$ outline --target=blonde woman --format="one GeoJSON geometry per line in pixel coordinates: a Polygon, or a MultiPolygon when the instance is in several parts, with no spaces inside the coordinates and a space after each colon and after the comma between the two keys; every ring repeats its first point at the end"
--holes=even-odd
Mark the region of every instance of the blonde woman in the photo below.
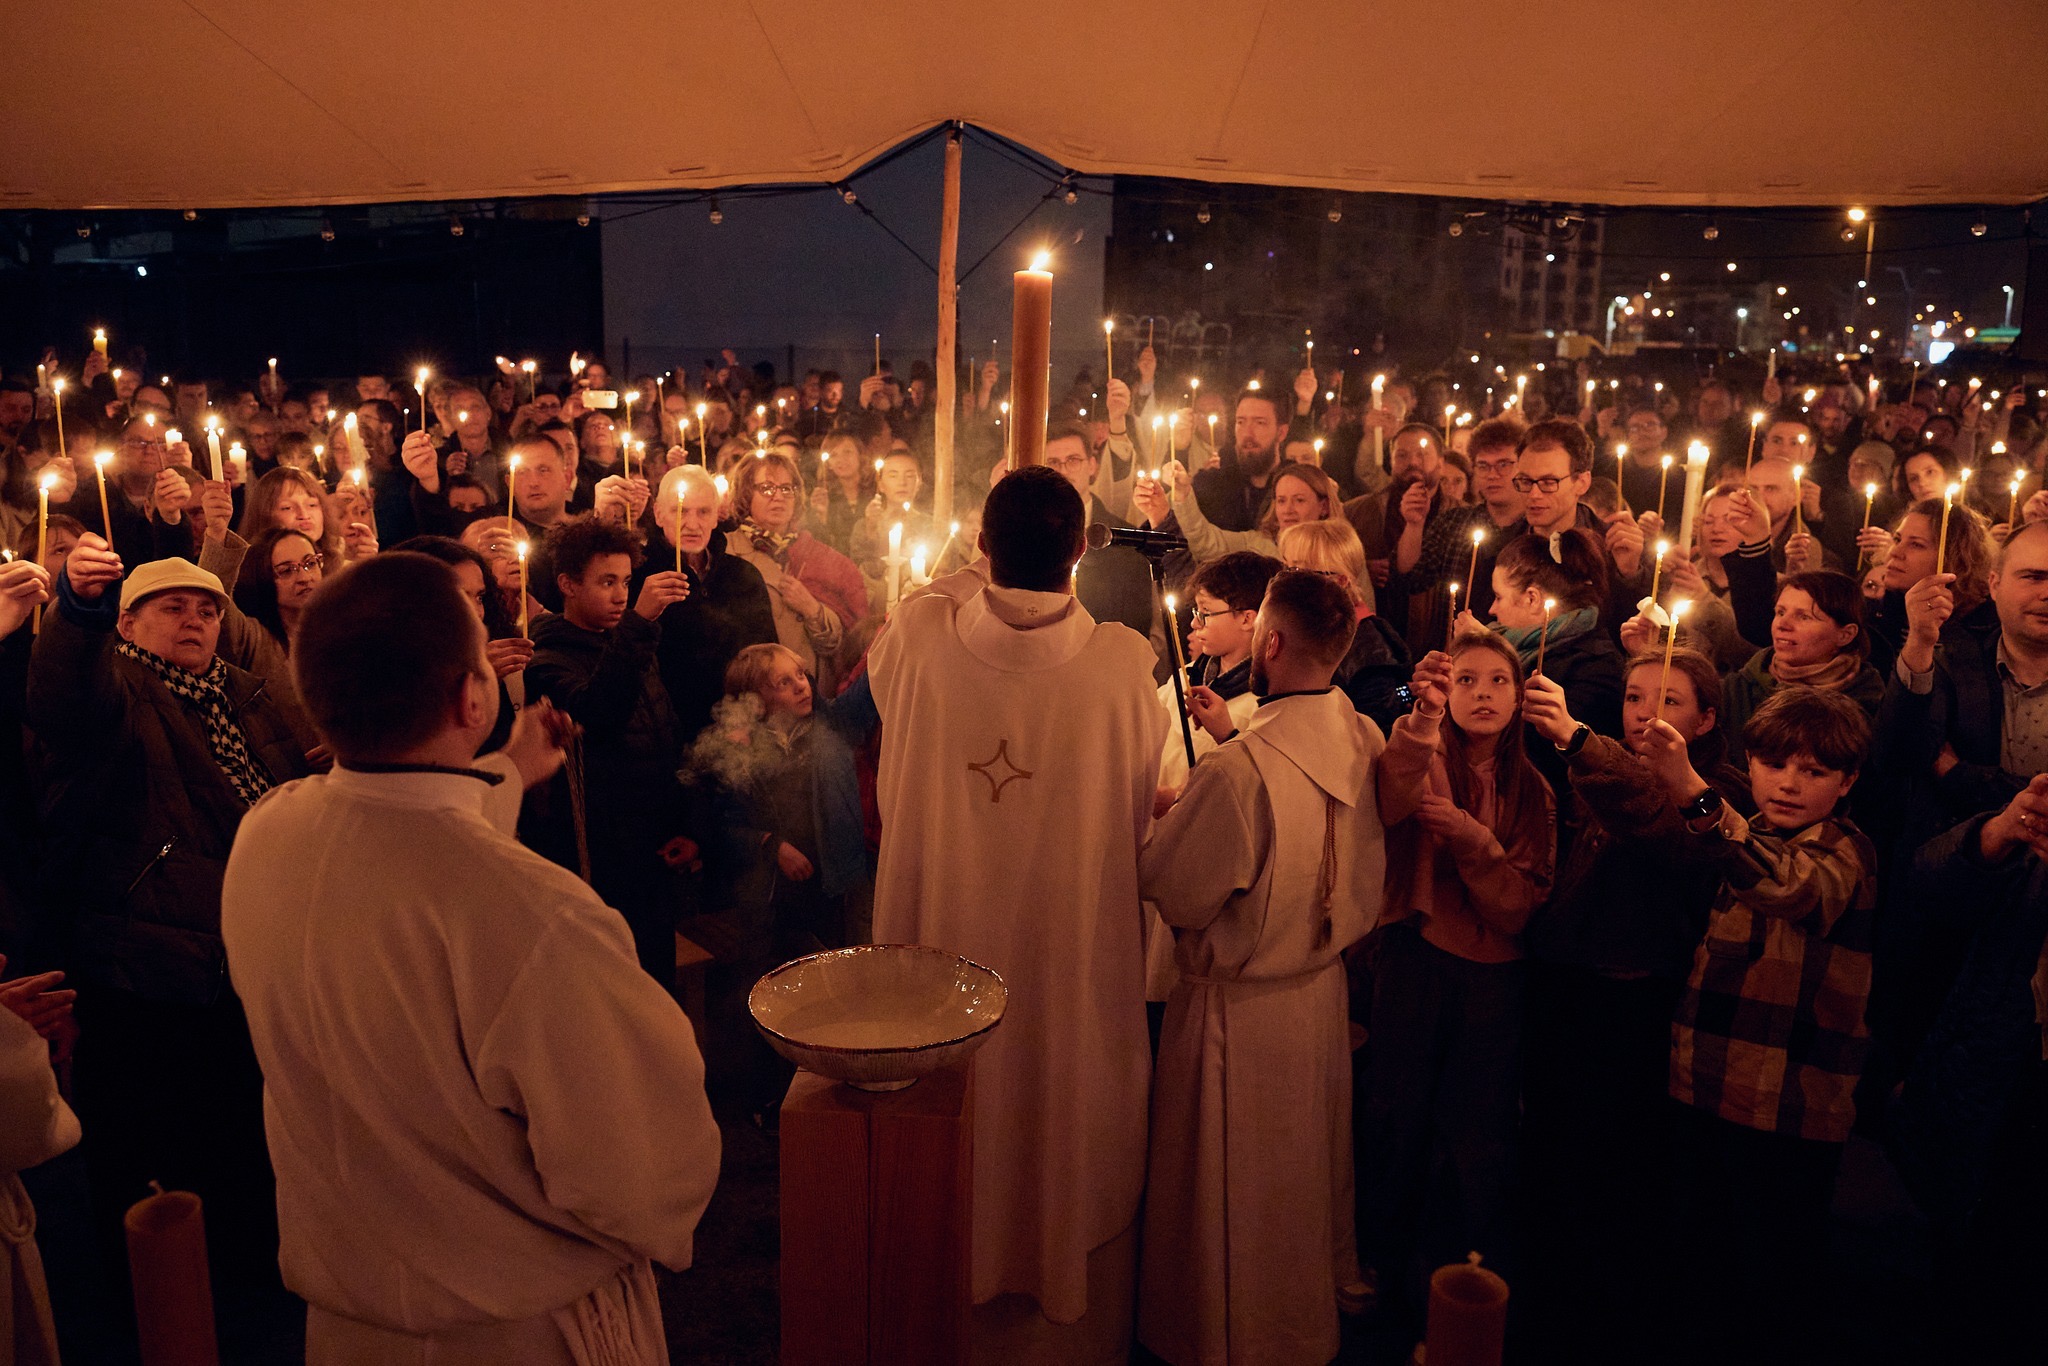
{"type": "Polygon", "coordinates": [[[1386,731],[1409,706],[1405,689],[1412,671],[1413,660],[1403,639],[1376,614],[1363,544],[1349,522],[1339,519],[1302,522],[1279,530],[1279,556],[1287,568],[1317,573],[1344,587],[1354,603],[1358,622],[1352,644],[1333,681],[1349,696],[1356,710],[1386,731]]]}
{"type": "Polygon", "coordinates": [[[1133,495],[1133,507],[1154,528],[1164,525],[1169,509],[1188,543],[1190,557],[1199,565],[1231,552],[1247,550],[1270,556],[1277,555],[1277,536],[1286,528],[1313,521],[1342,518],[1342,496],[1334,481],[1321,468],[1296,462],[1282,462],[1274,470],[1265,507],[1255,530],[1241,532],[1218,529],[1207,519],[1195,498],[1192,479],[1185,467],[1176,461],[1167,467],[1163,482],[1170,482],[1173,490],[1170,510],[1163,490],[1148,479],[1140,483],[1133,495]]]}

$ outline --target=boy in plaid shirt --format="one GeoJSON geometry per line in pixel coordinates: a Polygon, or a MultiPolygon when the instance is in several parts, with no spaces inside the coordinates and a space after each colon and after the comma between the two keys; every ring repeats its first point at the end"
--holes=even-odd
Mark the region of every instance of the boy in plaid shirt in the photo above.
{"type": "Polygon", "coordinates": [[[1675,1154],[1680,1256],[1693,1263],[1679,1282],[1701,1300],[1688,1321],[1689,1347],[1706,1360],[1801,1359],[1800,1321],[1812,1318],[1836,1173],[1854,1117],[1853,1092],[1865,1059],[1877,861],[1869,840],[1838,811],[1869,748],[1870,728],[1863,710],[1838,692],[1786,686],[1776,691],[1743,728],[1757,816],[1745,820],[1692,769],[1679,733],[1659,721],[1648,758],[1697,839],[1720,845],[1724,879],[1673,1023],[1670,1094],[1678,1104],[1675,1154]]]}

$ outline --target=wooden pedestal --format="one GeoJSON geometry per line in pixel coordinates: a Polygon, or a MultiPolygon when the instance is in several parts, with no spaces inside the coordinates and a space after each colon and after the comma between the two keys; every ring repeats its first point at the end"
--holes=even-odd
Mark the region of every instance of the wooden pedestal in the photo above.
{"type": "Polygon", "coordinates": [[[972,1213],[971,1063],[926,1077],[900,1093],[866,1093],[805,1072],[797,1073],[780,1116],[781,1234],[781,1360],[784,1366],[901,1366],[965,1366],[969,1353],[970,1234],[972,1213]]]}

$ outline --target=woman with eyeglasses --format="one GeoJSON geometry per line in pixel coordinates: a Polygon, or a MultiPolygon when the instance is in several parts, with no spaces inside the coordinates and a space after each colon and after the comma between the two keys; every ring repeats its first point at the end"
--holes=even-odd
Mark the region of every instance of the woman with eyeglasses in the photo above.
{"type": "MultiPolygon", "coordinates": [[[[1600,622],[1600,608],[1608,594],[1609,559],[1591,532],[1575,528],[1547,537],[1529,534],[1504,546],[1494,565],[1492,614],[1499,634],[1520,655],[1525,671],[1547,677],[1562,687],[1570,712],[1600,735],[1621,737],[1624,657],[1600,622]]],[[[1530,755],[1555,789],[1566,782],[1564,756],[1531,730],[1530,755]]],[[[1477,629],[1477,623],[1466,613],[1460,613],[1460,635],[1477,629]]]]}
{"type": "Polygon", "coordinates": [[[233,592],[235,603],[245,615],[262,626],[288,654],[302,609],[325,577],[326,559],[315,543],[301,531],[273,526],[258,534],[243,561],[233,592]]]}
{"type": "Polygon", "coordinates": [[[805,483],[794,462],[781,454],[744,457],[736,466],[730,492],[730,506],[739,526],[727,533],[726,551],[752,565],[767,584],[779,642],[802,659],[806,672],[817,678],[820,694],[829,697],[836,694],[839,675],[837,656],[848,634],[866,615],[868,592],[855,562],[814,536],[804,525],[801,513],[807,502],[805,483]]]}

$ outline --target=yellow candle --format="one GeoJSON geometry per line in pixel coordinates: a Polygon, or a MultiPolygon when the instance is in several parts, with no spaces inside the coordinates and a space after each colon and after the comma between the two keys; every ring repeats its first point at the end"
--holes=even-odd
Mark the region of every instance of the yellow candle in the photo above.
{"type": "Polygon", "coordinates": [[[1657,516],[1661,526],[1664,516],[1666,493],[1669,474],[1674,464],[1674,457],[1668,454],[1661,456],[1660,484],[1658,495],[1657,516]]]}
{"type": "Polygon", "coordinates": [[[529,404],[537,401],[536,385],[537,363],[533,360],[529,359],[522,361],[520,368],[526,376],[529,394],[528,400],[529,404]]]}
{"type": "MultiPolygon", "coordinates": [[[[38,484],[39,509],[36,560],[37,564],[45,564],[47,557],[47,540],[49,495],[56,482],[57,475],[46,471],[41,477],[38,484]]],[[[39,634],[42,615],[42,604],[37,603],[34,613],[33,633],[39,634]]]]}
{"type": "Polygon", "coordinates": [[[420,416],[420,429],[423,433],[426,429],[427,417],[427,405],[425,399],[425,390],[430,371],[427,367],[421,366],[416,371],[415,389],[421,401],[420,416]]]}
{"type": "Polygon", "coordinates": [[[1616,486],[1621,508],[1625,512],[1630,511],[1625,495],[1625,471],[1628,448],[1626,443],[1617,443],[1615,453],[1617,468],[1616,486]]]}
{"type": "Polygon", "coordinates": [[[1113,320],[1107,319],[1104,321],[1105,343],[1105,368],[1104,399],[1106,407],[1108,393],[1108,382],[1113,376],[1113,320]]]}
{"type": "Polygon", "coordinates": [[[1457,615],[1458,611],[1457,604],[1460,588],[1459,582],[1453,581],[1448,584],[1448,606],[1445,649],[1448,653],[1455,641],[1457,615]]]}
{"type": "Polygon", "coordinates": [[[113,458],[113,452],[109,450],[100,450],[93,457],[98,485],[99,498],[102,508],[104,534],[110,550],[114,548],[110,512],[106,486],[106,468],[113,458]]]}
{"type": "Polygon", "coordinates": [[[529,544],[526,540],[520,540],[515,547],[519,568],[519,588],[520,598],[518,619],[519,635],[523,638],[528,636],[529,617],[528,596],[528,566],[529,544]]]}
{"type": "Polygon", "coordinates": [[[508,465],[506,528],[509,533],[516,529],[516,490],[517,474],[522,461],[521,455],[515,451],[509,458],[508,465]]]}
{"type": "MultiPolygon", "coordinates": [[[[1869,530],[1875,498],[1880,486],[1872,481],[1864,486],[1866,497],[1866,509],[1862,524],[1862,530],[1869,530]]],[[[1859,547],[1857,567],[1859,575],[1863,568],[1868,553],[1859,547]]],[[[2018,486],[2015,480],[2015,491],[2018,486]]]]}
{"type": "Polygon", "coordinates": [[[1661,539],[1655,544],[1653,570],[1653,575],[1650,587],[1649,600],[1655,605],[1662,564],[1671,547],[1671,542],[1667,539],[1661,539]]]}
{"type": "Polygon", "coordinates": [[[1455,404],[1445,406],[1444,415],[1444,438],[1446,447],[1448,447],[1452,432],[1453,423],[1456,411],[1455,404]]]}
{"type": "Polygon", "coordinates": [[[1751,429],[1745,461],[1744,480],[1745,487],[1747,486],[1750,469],[1753,459],[1758,431],[1764,418],[1764,413],[1760,409],[1751,414],[1751,429]]]}
{"type": "Polygon", "coordinates": [[[696,405],[695,409],[699,430],[700,464],[708,466],[708,456],[706,416],[708,412],[708,405],[701,402],[696,405]]]}
{"type": "Polygon", "coordinates": [[[224,478],[220,434],[220,424],[217,418],[210,415],[207,419],[208,442],[211,477],[214,482],[221,482],[224,478]]]}
{"type": "Polygon", "coordinates": [[[55,376],[50,381],[53,394],[53,409],[55,421],[57,441],[57,455],[61,457],[67,454],[63,430],[62,413],[62,396],[65,386],[65,380],[60,376],[55,376]]]}
{"type": "Polygon", "coordinates": [[[1951,482],[1944,491],[1943,509],[1937,545],[1937,563],[1935,573],[1939,575],[1945,572],[1946,536],[1952,504],[1960,491],[1960,484],[1951,482]]]}
{"type": "Polygon", "coordinates": [[[1477,561],[1481,547],[1486,539],[1485,528],[1475,527],[1471,533],[1472,548],[1467,583],[1477,585],[1477,561]]]}
{"type": "Polygon", "coordinates": [[[1535,672],[1540,675],[1543,670],[1548,631],[1556,605],[1555,599],[1547,598],[1543,602],[1544,617],[1542,631],[1539,637],[1539,649],[1535,672]]]}
{"type": "Polygon", "coordinates": [[[1803,489],[1802,482],[1805,469],[1804,465],[1795,465],[1792,470],[1795,501],[1794,513],[1795,521],[1795,534],[1805,534],[1805,527],[1803,516],[1803,489]]]}
{"type": "Polygon", "coordinates": [[[108,354],[108,345],[106,332],[104,328],[95,328],[93,335],[93,349],[103,360],[108,354]]]}
{"type": "Polygon", "coordinates": [[[2017,529],[2017,499],[2025,478],[2025,471],[2015,472],[2010,487],[2009,507],[2007,523],[2009,530],[2017,529]]]}
{"type": "Polygon", "coordinates": [[[1670,623],[1663,663],[1661,668],[1655,719],[1661,721],[1666,689],[1674,651],[1679,620],[1690,605],[1684,600],[1675,600],[1670,610],[1670,623]]]}
{"type": "Polygon", "coordinates": [[[1184,688],[1193,686],[1187,675],[1187,661],[1184,654],[1178,626],[1176,595],[1168,594],[1163,598],[1166,615],[1165,629],[1170,641],[1176,670],[1182,674],[1184,688]]]}

